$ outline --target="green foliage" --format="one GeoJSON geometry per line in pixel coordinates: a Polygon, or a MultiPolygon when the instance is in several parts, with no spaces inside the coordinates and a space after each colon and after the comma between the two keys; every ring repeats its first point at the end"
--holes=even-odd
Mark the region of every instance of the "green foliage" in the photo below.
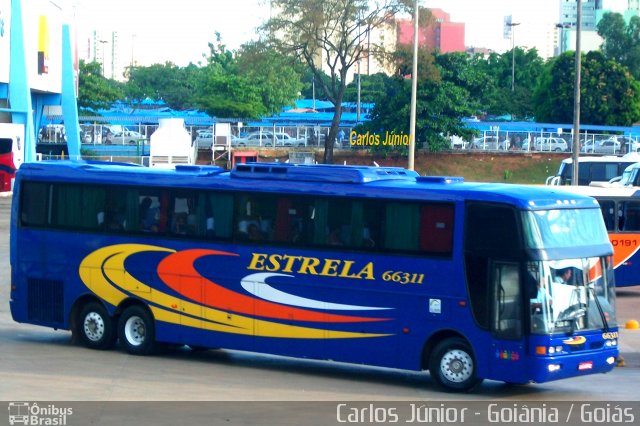
{"type": "Polygon", "coordinates": [[[280,112],[283,106],[292,105],[294,100],[298,97],[302,89],[301,72],[302,66],[296,58],[280,54],[262,42],[251,42],[242,46],[238,53],[237,62],[238,74],[243,76],[249,80],[251,84],[257,87],[263,104],[267,113],[271,114],[280,112]]]}
{"type": "Polygon", "coordinates": [[[196,105],[203,111],[212,116],[220,117],[245,119],[250,118],[256,118],[268,112],[263,104],[258,88],[254,85],[245,77],[225,73],[214,67],[208,67],[207,72],[202,83],[200,95],[196,96],[196,105]]]}
{"type": "Polygon", "coordinates": [[[547,63],[545,72],[534,94],[535,116],[538,121],[545,122],[570,123],[573,121],[574,83],[575,78],[574,63],[574,53],[570,52],[566,52],[547,63]]]}
{"type": "MultiPolygon", "coordinates": [[[[370,75],[362,75],[360,83],[360,98],[361,102],[376,102],[374,101],[384,95],[386,89],[385,84],[388,78],[385,74],[381,73],[370,75]]],[[[344,101],[357,102],[357,84],[357,74],[353,81],[347,85],[344,97],[344,101]]]]}
{"type": "Polygon", "coordinates": [[[309,68],[306,66],[302,74],[302,80],[303,88],[301,92],[301,97],[304,99],[323,99],[327,99],[323,88],[330,86],[330,77],[320,70],[319,76],[318,76],[309,68]],[[313,82],[318,78],[322,79],[323,83],[317,83],[313,82]]]}
{"type": "Polygon", "coordinates": [[[621,14],[617,13],[605,13],[598,24],[597,28],[598,34],[602,37],[604,41],[601,47],[603,53],[606,58],[613,60],[625,66],[630,70],[636,79],[640,79],[640,17],[634,15],[627,26],[621,14]]]}
{"type": "MultiPolygon", "coordinates": [[[[461,118],[470,115],[473,111],[470,104],[468,91],[447,80],[437,81],[426,79],[419,80],[416,109],[416,132],[415,139],[417,148],[424,148],[428,147],[430,151],[438,151],[449,148],[448,135],[457,135],[468,138],[474,133],[463,125],[461,118]]],[[[376,104],[371,114],[371,121],[366,123],[356,130],[359,134],[369,132],[375,134],[382,135],[388,132],[398,134],[409,134],[411,86],[410,80],[399,77],[395,77],[387,80],[385,93],[376,99],[376,104]]],[[[380,145],[373,148],[381,150],[397,149],[398,148],[380,145]]]]}
{"type": "MultiPolygon", "coordinates": [[[[599,125],[630,126],[640,119],[640,85],[631,75],[627,68],[612,60],[607,60],[601,52],[590,52],[582,58],[580,95],[581,99],[581,123],[599,125]]],[[[534,98],[537,121],[565,123],[573,122],[574,83],[575,79],[574,52],[567,52],[549,63],[545,74],[539,85],[534,98]]]]}
{"type": "Polygon", "coordinates": [[[101,65],[97,62],[91,62],[87,63],[80,59],[79,66],[78,103],[79,110],[94,110],[109,108],[113,102],[124,97],[124,93],[120,84],[113,80],[107,79],[103,76],[101,65]]]}
{"type": "Polygon", "coordinates": [[[128,70],[129,81],[125,91],[128,98],[134,101],[148,98],[156,100],[164,100],[169,107],[180,110],[194,108],[193,94],[198,88],[201,70],[193,64],[183,68],[177,66],[170,62],[163,64],[156,64],[146,67],[133,67],[128,70]]]}
{"type": "MultiPolygon", "coordinates": [[[[280,111],[282,107],[289,105],[297,98],[302,87],[299,72],[299,65],[293,59],[284,57],[263,43],[249,43],[243,46],[237,56],[222,43],[220,34],[216,33],[216,41],[208,44],[209,51],[205,58],[204,65],[191,64],[186,67],[179,67],[170,62],[143,67],[133,67],[128,69],[127,75],[129,79],[125,86],[125,95],[133,103],[149,98],[156,100],[164,100],[170,108],[181,110],[195,108],[217,117],[246,119],[280,111]]],[[[102,103],[100,107],[108,107],[114,100],[123,98],[121,94],[102,103]]]]}

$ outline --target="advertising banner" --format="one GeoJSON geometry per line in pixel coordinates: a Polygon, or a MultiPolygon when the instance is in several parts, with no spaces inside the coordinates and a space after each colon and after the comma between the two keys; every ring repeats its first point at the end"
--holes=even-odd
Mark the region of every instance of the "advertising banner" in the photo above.
{"type": "Polygon", "coordinates": [[[61,93],[62,58],[62,10],[58,5],[48,0],[29,0],[29,7],[24,7],[26,2],[23,2],[23,10],[24,30],[27,67],[29,76],[29,84],[32,89],[56,93],[61,93]]]}

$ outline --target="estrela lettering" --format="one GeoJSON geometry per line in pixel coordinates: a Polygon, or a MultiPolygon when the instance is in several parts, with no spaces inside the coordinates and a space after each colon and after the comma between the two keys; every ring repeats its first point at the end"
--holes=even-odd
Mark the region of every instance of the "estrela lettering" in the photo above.
{"type": "Polygon", "coordinates": [[[374,280],[373,262],[369,262],[363,265],[357,265],[355,261],[350,260],[332,259],[321,259],[312,257],[296,256],[281,254],[252,253],[252,258],[247,269],[252,270],[261,271],[291,273],[315,275],[320,276],[359,279],[374,280]]]}

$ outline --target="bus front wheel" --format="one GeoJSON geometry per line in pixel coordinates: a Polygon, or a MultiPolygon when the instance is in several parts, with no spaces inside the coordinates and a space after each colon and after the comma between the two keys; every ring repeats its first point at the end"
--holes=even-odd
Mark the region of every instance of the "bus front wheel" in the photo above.
{"type": "Polygon", "coordinates": [[[114,322],[103,305],[97,302],[89,302],[80,311],[77,323],[77,330],[81,340],[84,345],[89,348],[102,350],[111,348],[115,345],[116,337],[114,322]]]}
{"type": "Polygon", "coordinates": [[[471,349],[464,339],[460,338],[449,338],[439,343],[434,349],[430,358],[429,365],[429,371],[431,376],[437,385],[442,388],[449,391],[465,392],[471,390],[482,381],[476,377],[476,366],[471,349]]]}
{"type": "Polygon", "coordinates": [[[120,317],[118,327],[118,334],[121,344],[125,351],[133,355],[146,355],[154,351],[155,343],[155,328],[153,319],[149,312],[144,308],[136,305],[126,308],[120,317]]]}

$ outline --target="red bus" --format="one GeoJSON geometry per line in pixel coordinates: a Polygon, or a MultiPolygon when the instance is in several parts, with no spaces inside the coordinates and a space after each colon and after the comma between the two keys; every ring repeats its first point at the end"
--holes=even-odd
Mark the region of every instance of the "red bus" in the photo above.
{"type": "Polygon", "coordinates": [[[18,124],[4,123],[0,125],[0,192],[12,191],[12,184],[15,177],[16,170],[18,169],[24,158],[24,148],[22,143],[24,132],[24,127],[18,124]]]}

